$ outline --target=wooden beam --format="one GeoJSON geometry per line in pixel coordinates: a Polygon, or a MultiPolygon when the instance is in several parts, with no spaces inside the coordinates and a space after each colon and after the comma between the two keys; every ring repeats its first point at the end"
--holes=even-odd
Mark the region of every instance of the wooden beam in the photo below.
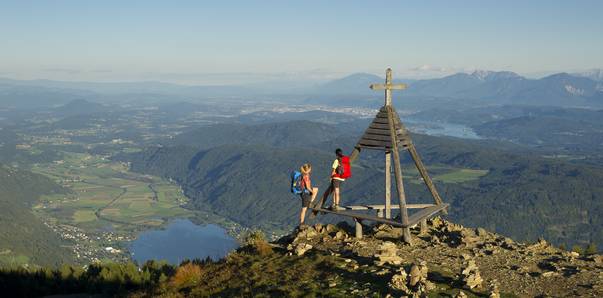
{"type": "MultiPolygon", "coordinates": [[[[364,205],[355,205],[339,206],[340,210],[374,210],[385,209],[387,205],[377,204],[368,204],[364,205]]],[[[408,209],[421,209],[436,206],[435,204],[407,204],[406,207],[408,209]]],[[[394,205],[390,205],[391,209],[399,209],[399,206],[394,205]]]]}
{"type": "Polygon", "coordinates": [[[370,89],[379,91],[380,90],[387,90],[385,89],[394,90],[403,90],[407,88],[407,85],[402,83],[397,83],[393,84],[372,84],[368,87],[370,87],[370,89]]]}
{"type": "Polygon", "coordinates": [[[361,222],[358,218],[354,218],[355,224],[355,237],[358,239],[362,239],[363,235],[362,226],[361,222]]]}
{"type": "Polygon", "coordinates": [[[403,229],[403,239],[407,244],[412,244],[410,233],[408,226],[409,220],[407,211],[406,206],[406,202],[401,170],[399,153],[397,145],[397,137],[395,132],[392,108],[388,105],[386,106],[388,114],[388,120],[390,128],[392,142],[392,146],[394,165],[394,170],[399,201],[401,218],[402,226],[403,224],[406,228],[403,229]]]}
{"type": "Polygon", "coordinates": [[[386,150],[385,155],[385,207],[384,205],[385,213],[385,218],[390,219],[391,217],[391,152],[386,150]]]}
{"type": "Polygon", "coordinates": [[[356,146],[350,155],[350,163],[353,163],[358,157],[360,153],[361,149],[362,148],[357,147],[356,146]]]}
{"type": "MultiPolygon", "coordinates": [[[[436,204],[442,204],[443,202],[437,191],[433,182],[427,172],[427,171],[414,146],[414,144],[409,144],[408,149],[409,152],[423,180],[431,194],[436,204]]],[[[446,210],[443,210],[444,214],[447,214],[446,210]]]]}
{"type": "Polygon", "coordinates": [[[430,217],[436,214],[441,211],[445,210],[449,205],[450,204],[443,204],[437,205],[427,208],[420,210],[419,211],[414,213],[409,217],[407,226],[411,226],[416,224],[420,222],[422,220],[430,217]]]}
{"type": "Polygon", "coordinates": [[[328,213],[354,218],[373,221],[388,224],[394,226],[400,227],[404,227],[401,222],[389,219],[381,218],[373,216],[366,214],[359,213],[347,211],[339,211],[327,209],[319,208],[314,208],[313,211],[318,212],[328,213]]]}
{"type": "Polygon", "coordinates": [[[415,213],[410,217],[409,224],[407,225],[402,224],[400,221],[396,221],[391,219],[381,218],[367,214],[350,211],[325,209],[317,207],[312,208],[313,212],[331,213],[332,214],[365,220],[383,223],[398,227],[407,228],[417,224],[421,219],[428,218],[434,215],[440,211],[448,207],[448,204],[445,203],[441,205],[435,205],[431,207],[423,209],[415,213]]]}

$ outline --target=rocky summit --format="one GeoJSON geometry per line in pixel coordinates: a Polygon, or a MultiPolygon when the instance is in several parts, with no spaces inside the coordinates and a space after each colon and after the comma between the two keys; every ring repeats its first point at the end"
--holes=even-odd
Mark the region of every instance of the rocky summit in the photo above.
{"type": "MultiPolygon", "coordinates": [[[[583,255],[554,247],[542,239],[534,243],[518,243],[509,238],[488,231],[482,228],[468,228],[437,217],[428,221],[428,229],[421,234],[418,227],[413,230],[413,246],[405,245],[401,240],[402,229],[382,224],[365,228],[365,235],[360,239],[353,237],[353,229],[348,224],[307,226],[297,230],[292,234],[276,242],[287,249],[287,255],[328,254],[340,259],[341,263],[360,276],[371,275],[387,285],[386,295],[392,297],[422,297],[433,294],[443,294],[454,297],[496,297],[507,296],[530,297],[603,297],[603,255],[583,255]]],[[[350,292],[361,296],[371,294],[362,290],[360,285],[357,289],[349,288],[350,292]]]]}

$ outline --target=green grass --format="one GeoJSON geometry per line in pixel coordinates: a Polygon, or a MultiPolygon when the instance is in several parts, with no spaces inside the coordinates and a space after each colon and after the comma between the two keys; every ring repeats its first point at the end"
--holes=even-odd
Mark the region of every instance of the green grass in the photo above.
{"type": "Polygon", "coordinates": [[[191,217],[193,213],[179,206],[188,199],[182,195],[178,186],[158,177],[152,177],[130,172],[123,164],[102,159],[97,156],[78,153],[65,152],[63,162],[37,165],[33,170],[60,182],[74,193],[67,195],[55,195],[43,196],[35,209],[63,223],[89,228],[106,226],[109,219],[111,225],[118,230],[132,230],[137,225],[147,225],[156,226],[165,222],[161,218],[180,217],[191,217]],[[100,221],[96,214],[97,210],[101,216],[100,221]]]}
{"type": "Polygon", "coordinates": [[[97,219],[93,210],[76,210],[73,215],[73,221],[77,223],[82,222],[84,222],[93,221],[97,219]]]}
{"type": "Polygon", "coordinates": [[[464,169],[457,169],[451,172],[434,176],[433,180],[442,182],[447,183],[461,183],[470,181],[477,180],[488,173],[488,170],[464,169]]]}

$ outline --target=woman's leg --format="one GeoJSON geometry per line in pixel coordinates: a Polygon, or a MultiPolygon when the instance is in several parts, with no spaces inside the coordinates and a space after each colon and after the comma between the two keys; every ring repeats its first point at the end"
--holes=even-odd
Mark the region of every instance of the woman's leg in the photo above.
{"type": "Polygon", "coordinates": [[[300,215],[300,225],[304,224],[305,216],[307,209],[307,207],[302,207],[300,215]]]}

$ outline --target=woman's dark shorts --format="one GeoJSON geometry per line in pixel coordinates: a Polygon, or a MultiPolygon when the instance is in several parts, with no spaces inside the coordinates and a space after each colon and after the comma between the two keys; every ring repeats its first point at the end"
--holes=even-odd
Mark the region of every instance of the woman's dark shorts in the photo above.
{"type": "Polygon", "coordinates": [[[311,199],[312,195],[309,193],[305,193],[305,192],[301,194],[300,194],[302,201],[302,207],[310,207],[311,199]]]}

